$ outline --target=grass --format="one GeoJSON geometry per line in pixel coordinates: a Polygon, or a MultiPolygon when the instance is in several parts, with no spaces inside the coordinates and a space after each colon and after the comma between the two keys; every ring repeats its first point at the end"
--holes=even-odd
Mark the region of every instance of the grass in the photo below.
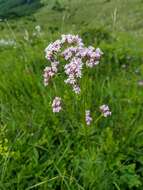
{"type": "Polygon", "coordinates": [[[41,8],[32,16],[1,23],[1,38],[10,39],[14,38],[17,44],[15,48],[11,47],[1,47],[0,60],[0,161],[0,189],[9,190],[23,190],[27,189],[40,190],[127,190],[143,190],[143,155],[142,151],[143,143],[142,137],[143,125],[143,112],[142,99],[143,95],[142,86],[138,86],[138,81],[142,79],[143,74],[142,57],[142,27],[140,27],[142,15],[143,2],[138,0],[124,1],[112,1],[106,2],[101,0],[77,1],[58,1],[62,4],[56,7],[54,1],[45,2],[45,7],[41,8]],[[100,64],[93,70],[85,70],[84,77],[81,82],[82,91],[80,96],[75,96],[70,88],[64,84],[62,74],[56,77],[48,88],[44,88],[42,75],[44,67],[49,64],[44,57],[44,48],[52,41],[59,38],[60,34],[69,32],[76,33],[81,35],[87,45],[99,46],[103,50],[104,54],[100,64]],[[53,114],[51,108],[51,102],[55,96],[61,96],[64,101],[64,108],[62,112],[58,114],[53,114]],[[104,103],[109,105],[112,112],[112,116],[108,118],[103,118],[97,121],[99,114],[99,106],[104,103]],[[86,127],[84,120],[84,109],[90,109],[94,117],[94,121],[90,127],[86,127]],[[39,24],[42,26],[42,32],[40,36],[33,36],[34,27],[39,24]],[[24,40],[25,29],[27,29],[29,36],[29,41],[24,40]]]}

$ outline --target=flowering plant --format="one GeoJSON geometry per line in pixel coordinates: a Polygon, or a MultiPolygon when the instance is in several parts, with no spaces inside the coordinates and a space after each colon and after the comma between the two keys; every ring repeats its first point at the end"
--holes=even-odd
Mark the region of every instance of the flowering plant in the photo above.
{"type": "MultiPolygon", "coordinates": [[[[77,35],[67,34],[69,35],[62,35],[61,38],[52,43],[51,42],[45,50],[45,56],[48,61],[50,61],[51,65],[46,67],[44,70],[44,75],[43,73],[44,81],[44,86],[48,86],[51,80],[58,72],[60,67],[64,67],[64,72],[67,77],[64,81],[65,83],[70,85],[75,94],[80,94],[81,90],[79,83],[79,79],[81,79],[83,75],[83,71],[84,67],[91,68],[92,68],[99,64],[99,62],[103,54],[103,52],[98,48],[95,49],[93,46],[85,47],[85,46],[81,38],[77,35]],[[66,62],[67,63],[63,66],[59,61],[60,58],[63,58],[66,62]],[[70,47],[67,46],[70,45],[70,47]]],[[[53,101],[52,106],[53,112],[59,112],[62,110],[61,103],[61,99],[60,97],[56,97],[53,101]]],[[[110,115],[111,115],[111,113],[108,106],[107,105],[106,105],[99,106],[103,116],[106,117],[110,115]]],[[[86,110],[85,113],[85,121],[88,126],[92,122],[92,118],[90,114],[90,110],[86,110]]]]}

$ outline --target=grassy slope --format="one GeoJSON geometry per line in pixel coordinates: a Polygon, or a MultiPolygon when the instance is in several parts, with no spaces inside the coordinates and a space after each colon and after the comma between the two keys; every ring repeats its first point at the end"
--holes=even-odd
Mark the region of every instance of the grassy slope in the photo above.
{"type": "Polygon", "coordinates": [[[95,1],[91,0],[85,1],[87,0],[83,0],[75,1],[77,0],[74,0],[70,1],[65,1],[64,5],[65,9],[66,10],[61,13],[55,13],[47,8],[52,6],[49,4],[36,14],[35,16],[38,20],[39,24],[43,24],[48,27],[50,24],[50,26],[54,23],[61,27],[62,24],[64,24],[64,28],[70,27],[70,30],[74,28],[78,30],[82,27],[88,26],[93,27],[100,25],[98,26],[105,26],[109,28],[110,29],[123,32],[126,31],[130,32],[134,31],[137,35],[142,35],[142,26],[143,6],[143,2],[140,0],[117,0],[108,2],[104,0],[97,0],[95,1]]]}
{"type": "MultiPolygon", "coordinates": [[[[16,25],[14,31],[18,44],[18,48],[8,48],[0,52],[0,94],[1,102],[0,107],[1,111],[0,152],[1,163],[0,164],[0,189],[24,190],[28,188],[42,190],[54,190],[58,189],[67,190],[83,189],[98,190],[120,190],[132,189],[143,190],[142,178],[143,174],[142,135],[143,110],[142,106],[143,94],[142,87],[137,86],[137,81],[141,79],[143,75],[142,56],[142,29],[139,25],[141,24],[143,5],[141,1],[133,0],[127,1],[112,1],[105,3],[101,0],[78,1],[72,0],[70,4],[65,3],[66,11],[62,12],[52,11],[51,8],[54,5],[49,4],[38,11],[34,16],[37,21],[33,22],[24,18],[16,22],[12,21],[8,22],[11,26],[16,25]],[[97,44],[104,50],[104,57],[101,64],[96,69],[85,72],[85,77],[82,81],[82,93],[79,98],[74,96],[71,92],[69,88],[64,85],[62,76],[54,80],[56,88],[52,86],[47,89],[43,86],[41,73],[47,63],[44,58],[43,50],[49,41],[54,39],[64,32],[74,32],[82,34],[93,29],[88,38],[93,38],[93,45],[96,45],[96,28],[101,28],[101,35],[105,26],[105,30],[109,35],[109,39],[104,39],[99,35],[100,40],[97,44]],[[83,127],[84,111],[86,106],[92,110],[97,118],[98,114],[98,107],[103,103],[109,104],[112,110],[112,117],[102,120],[97,123],[94,122],[90,128],[83,127]],[[52,98],[56,95],[62,96],[65,103],[63,112],[55,116],[51,111],[51,104],[52,98]],[[30,34],[36,24],[40,24],[43,28],[43,36],[35,38],[30,34]],[[24,28],[28,29],[32,42],[25,42],[22,37],[24,28]],[[117,18],[115,23],[113,24],[112,14],[117,11],[117,18]],[[59,30],[51,33],[51,27],[59,27],[59,30]],[[122,63],[128,65],[125,69],[121,67],[122,63]],[[134,73],[137,68],[140,73],[134,73]],[[94,38],[93,35],[95,29],[94,38]]],[[[2,37],[12,38],[12,32],[5,27],[0,33],[2,37]]],[[[86,44],[91,40],[85,37],[86,44]]]]}
{"type": "MultiPolygon", "coordinates": [[[[83,0],[75,1],[77,0],[67,1],[69,0],[59,1],[61,2],[61,6],[65,8],[66,9],[62,12],[54,11],[50,9],[55,5],[54,1],[49,0],[47,3],[45,3],[46,6],[42,8],[34,14],[35,19],[37,19],[38,24],[43,25],[45,29],[48,29],[50,25],[52,27],[54,21],[54,26],[58,26],[60,31],[68,29],[68,31],[70,30],[74,30],[74,29],[78,30],[82,27],[88,26],[92,27],[101,26],[105,26],[111,30],[119,31],[122,32],[126,31],[130,33],[130,32],[134,32],[134,35],[142,35],[142,26],[143,2],[140,0],[117,0],[113,1],[113,0],[109,1],[109,2],[105,0],[97,0],[95,1],[91,0],[85,1],[87,0],[83,0]]],[[[24,24],[25,21],[26,23],[26,19],[21,19],[17,24],[21,25],[25,27],[29,23],[24,24]]],[[[30,27],[34,25],[36,23],[30,23],[30,27]]]]}

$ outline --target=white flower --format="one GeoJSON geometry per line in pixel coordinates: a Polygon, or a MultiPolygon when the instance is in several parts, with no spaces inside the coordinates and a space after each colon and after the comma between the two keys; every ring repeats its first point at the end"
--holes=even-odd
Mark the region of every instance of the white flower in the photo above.
{"type": "Polygon", "coordinates": [[[108,106],[109,105],[102,105],[101,107],[100,105],[100,110],[102,113],[104,117],[110,116],[111,114],[110,110],[108,106]]]}
{"type": "Polygon", "coordinates": [[[86,110],[85,113],[85,120],[87,125],[90,125],[92,121],[92,117],[90,115],[90,110],[86,110]]]}
{"type": "Polygon", "coordinates": [[[35,26],[35,30],[39,33],[41,32],[41,28],[40,25],[36,25],[38,26],[35,26]]]}

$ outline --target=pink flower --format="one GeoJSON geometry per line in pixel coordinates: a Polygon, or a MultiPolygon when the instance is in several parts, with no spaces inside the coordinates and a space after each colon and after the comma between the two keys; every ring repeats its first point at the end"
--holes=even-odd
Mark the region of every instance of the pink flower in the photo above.
{"type": "Polygon", "coordinates": [[[81,90],[79,86],[75,85],[73,87],[73,91],[77,94],[79,94],[81,90]]]}
{"type": "Polygon", "coordinates": [[[73,75],[69,75],[67,79],[63,81],[67,84],[75,85],[74,84],[76,83],[76,80],[73,75]]]}
{"type": "Polygon", "coordinates": [[[76,44],[78,46],[83,46],[83,43],[81,38],[77,35],[67,34],[69,35],[64,35],[60,36],[62,37],[61,41],[63,45],[65,43],[72,44],[76,44]]]}
{"type": "Polygon", "coordinates": [[[55,61],[51,63],[51,67],[53,72],[57,73],[58,70],[57,67],[59,64],[59,62],[57,61],[55,61]]]}
{"type": "Polygon", "coordinates": [[[57,67],[59,63],[59,62],[54,61],[54,62],[51,63],[51,67],[46,67],[44,70],[44,75],[43,73],[44,80],[44,84],[46,87],[49,83],[49,80],[56,74],[58,70],[57,67]]]}
{"type": "Polygon", "coordinates": [[[102,105],[101,107],[100,105],[100,110],[104,117],[107,117],[111,115],[110,109],[109,109],[108,105],[102,105]]]}
{"type": "Polygon", "coordinates": [[[81,78],[82,73],[81,72],[83,64],[80,58],[76,58],[74,57],[69,64],[66,64],[64,68],[65,68],[65,72],[69,77],[71,75],[75,77],[76,78],[81,78]]]}
{"type": "Polygon", "coordinates": [[[65,60],[69,60],[73,55],[73,50],[72,52],[71,48],[69,48],[65,49],[65,51],[61,54],[63,55],[65,60]]]}
{"type": "Polygon", "coordinates": [[[55,97],[52,104],[52,108],[54,113],[56,112],[60,112],[62,108],[61,105],[61,98],[59,97],[55,97]]]}
{"type": "Polygon", "coordinates": [[[100,58],[103,54],[103,52],[99,49],[101,48],[97,48],[95,51],[95,56],[97,59],[101,59],[100,58]]]}
{"type": "Polygon", "coordinates": [[[90,115],[90,110],[86,110],[85,113],[85,120],[87,125],[89,126],[90,125],[92,121],[92,117],[90,115]]]}
{"type": "Polygon", "coordinates": [[[50,78],[54,76],[55,74],[55,73],[52,69],[51,67],[46,67],[44,70],[44,75],[43,73],[44,80],[44,84],[46,87],[49,83],[50,78]]]}
{"type": "Polygon", "coordinates": [[[74,92],[78,94],[80,93],[80,86],[76,86],[79,82],[78,80],[83,77],[82,76],[82,72],[84,65],[91,68],[99,64],[99,61],[103,53],[102,52],[99,48],[95,49],[93,46],[85,47],[81,38],[77,35],[68,34],[66,35],[61,35],[61,39],[59,39],[54,42],[49,44],[47,48],[45,50],[46,56],[45,56],[47,60],[51,62],[51,66],[45,68],[44,73],[44,82],[45,86],[47,86],[49,82],[49,80],[58,72],[58,68],[59,63],[56,59],[62,57],[68,62],[64,67],[64,71],[67,76],[67,79],[63,81],[67,84],[70,84],[72,87],[74,92]],[[62,47],[66,47],[65,50],[62,50],[62,47]],[[63,46],[66,45],[70,45],[70,47],[63,46]]]}

